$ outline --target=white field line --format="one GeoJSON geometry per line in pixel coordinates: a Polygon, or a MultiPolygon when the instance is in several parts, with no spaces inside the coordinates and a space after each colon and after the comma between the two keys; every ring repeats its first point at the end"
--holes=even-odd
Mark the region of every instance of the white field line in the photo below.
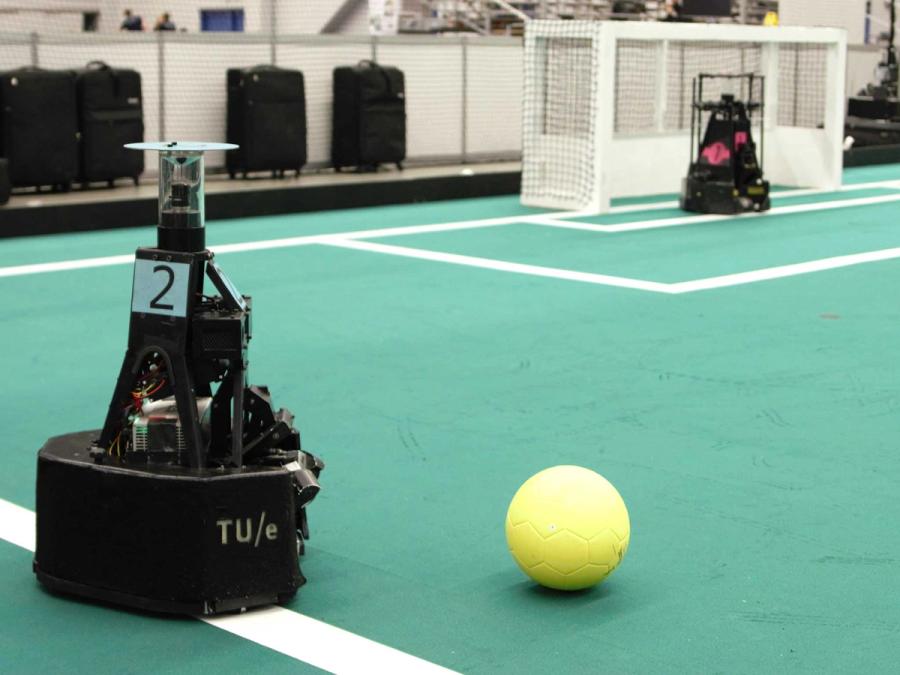
{"type": "MultiPolygon", "coordinates": [[[[296,659],[328,671],[340,674],[403,673],[448,674],[456,672],[282,607],[274,606],[241,614],[231,614],[212,617],[194,617],[210,625],[296,659]]],[[[31,552],[35,550],[35,513],[0,498],[0,538],[31,552]]]]}
{"type": "MultiPolygon", "coordinates": [[[[735,216],[704,215],[643,221],[613,225],[601,225],[585,223],[576,223],[561,219],[581,217],[594,214],[580,211],[570,211],[535,215],[510,216],[443,223],[350,231],[331,234],[318,234],[221,245],[209,247],[215,253],[232,253],[320,244],[332,244],[336,238],[344,240],[367,239],[499,226],[523,222],[560,227],[605,232],[622,232],[728,219],[735,216]]],[[[127,264],[133,262],[133,254],[111,256],[0,267],[0,278],[127,264]]],[[[796,205],[774,208],[766,214],[750,214],[742,217],[763,217],[770,214],[823,210],[883,203],[900,200],[900,195],[885,196],[823,202],[807,205],[796,205]]],[[[900,181],[892,180],[845,186],[840,191],[878,187],[900,187],[900,181]]],[[[825,190],[799,190],[793,192],[816,193],[829,192],[825,190]]],[[[619,209],[632,209],[630,205],[619,209]]]]}
{"type": "Polygon", "coordinates": [[[686,216],[608,225],[561,220],[557,217],[533,217],[529,223],[551,227],[607,233],[618,233],[707,223],[727,220],[765,218],[772,216],[840,209],[896,202],[900,201],[900,193],[886,195],[775,207],[766,212],[731,215],[710,214],[686,216]]]}
{"type": "MultiPolygon", "coordinates": [[[[820,188],[789,188],[772,192],[770,196],[776,199],[784,197],[795,197],[842,192],[849,192],[877,188],[900,189],[900,180],[885,180],[872,182],[843,185],[837,188],[824,189],[820,188]]],[[[667,201],[655,202],[641,204],[630,204],[613,207],[606,213],[617,214],[679,208],[679,203],[676,199],[667,201]]],[[[587,212],[586,216],[594,216],[599,214],[587,212]]]]}
{"type": "Polygon", "coordinates": [[[900,248],[890,248],[874,251],[833,257],[714,277],[669,284],[669,293],[679,294],[728,287],[782,278],[875,262],[900,258],[900,248]]]}
{"type": "Polygon", "coordinates": [[[849,192],[877,188],[900,189],[900,179],[889,179],[887,180],[875,181],[851,184],[844,184],[835,189],[811,188],[788,188],[771,192],[771,196],[776,197],[795,197],[830,193],[833,192],[849,192]]]}
{"type": "Polygon", "coordinates": [[[669,284],[621,277],[524,264],[463,255],[362,241],[335,238],[321,243],[331,246],[446,263],[506,272],[610,286],[665,293],[670,293],[669,284]]]}
{"type": "Polygon", "coordinates": [[[363,239],[422,234],[457,230],[482,228],[512,224],[533,216],[516,216],[422,225],[406,226],[351,231],[331,234],[306,235],[287,238],[219,245],[209,247],[215,253],[227,253],[290,247],[320,243],[335,237],[345,239],[363,239]]]}
{"type": "MultiPolygon", "coordinates": [[[[740,217],[763,217],[770,215],[833,209],[900,201],[900,194],[845,200],[839,200],[812,204],[777,207],[764,214],[747,214],[743,216],[704,215],[643,221],[613,225],[601,225],[575,222],[559,219],[585,216],[584,212],[562,212],[539,215],[512,216],[433,224],[359,230],[330,234],[305,235],[293,237],[211,246],[213,253],[231,253],[293,247],[334,242],[335,238],[345,240],[370,239],[499,226],[523,222],[556,227],[604,232],[621,232],[693,224],[740,217]]],[[[126,264],[133,262],[133,255],[116,255],[114,256],[12,266],[0,268],[0,278],[126,264]]]]}
{"type": "Polygon", "coordinates": [[[700,224],[737,218],[737,215],[727,215],[710,214],[706,215],[681,216],[669,218],[640,221],[612,225],[608,224],[590,223],[571,221],[548,217],[532,219],[529,224],[565,229],[586,231],[606,234],[615,233],[628,230],[617,229],[626,226],[631,230],[657,229],[676,226],[694,224],[700,224]]]}
{"type": "Polygon", "coordinates": [[[296,659],[335,673],[434,674],[455,672],[325,623],[279,606],[273,606],[237,615],[226,615],[202,619],[211,625],[296,659]]]}
{"type": "MultiPolygon", "coordinates": [[[[525,215],[432,224],[349,231],[340,233],[307,235],[266,240],[217,245],[208,247],[215,253],[231,253],[302,246],[325,243],[334,238],[349,239],[363,239],[410,235],[507,225],[521,222],[544,216],[525,215]]],[[[133,263],[134,258],[132,254],[52,262],[0,267],[0,278],[133,263]]],[[[577,211],[568,211],[549,214],[558,217],[580,217],[589,214],[577,211]]]]}
{"type": "Polygon", "coordinates": [[[32,552],[35,550],[36,544],[35,516],[34,512],[0,498],[0,537],[13,544],[32,552]]]}
{"type": "Polygon", "coordinates": [[[886,260],[900,258],[900,248],[893,248],[821,259],[689,281],[667,283],[540,266],[420,249],[383,244],[366,241],[354,241],[335,238],[322,244],[338,247],[398,256],[540,277],[668,294],[684,294],[698,291],[729,287],[886,260]]]}
{"type": "Polygon", "coordinates": [[[91,268],[132,263],[134,259],[134,254],[112,256],[55,262],[12,266],[0,268],[0,277],[22,276],[23,275],[91,268]]]}

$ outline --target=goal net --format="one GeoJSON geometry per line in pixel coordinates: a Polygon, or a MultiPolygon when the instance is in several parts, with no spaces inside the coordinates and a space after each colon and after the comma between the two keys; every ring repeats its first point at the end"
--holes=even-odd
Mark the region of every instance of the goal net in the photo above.
{"type": "MultiPolygon", "coordinates": [[[[764,77],[764,91],[754,93],[754,98],[764,94],[765,114],[755,122],[765,125],[765,175],[772,184],[830,189],[841,185],[846,51],[846,34],[842,30],[826,28],[770,28],[734,25],[702,25],[631,22],[552,21],[530,21],[526,28],[525,53],[522,202],[529,206],[597,212],[608,210],[611,198],[678,192],[691,158],[690,131],[693,78],[702,73],[723,74],[755,73],[764,77]]],[[[729,80],[717,80],[722,91],[704,90],[704,99],[717,99],[723,92],[746,98],[748,92],[728,91],[729,80]]]]}

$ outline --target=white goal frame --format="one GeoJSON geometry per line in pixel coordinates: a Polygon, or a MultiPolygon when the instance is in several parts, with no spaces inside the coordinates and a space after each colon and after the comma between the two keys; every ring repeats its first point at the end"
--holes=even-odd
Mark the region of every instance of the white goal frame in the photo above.
{"type": "MultiPolygon", "coordinates": [[[[685,44],[728,49],[740,44],[753,49],[765,80],[765,124],[764,171],[771,184],[837,190],[842,183],[847,39],[843,29],[792,27],[762,27],[742,25],[538,20],[527,23],[525,41],[525,102],[523,108],[523,172],[521,202],[527,206],[601,213],[609,210],[611,198],[679,192],[691,158],[689,122],[681,128],[665,127],[673,65],[669,45],[678,45],[682,59],[680,76],[683,80],[685,44]],[[594,108],[576,137],[546,132],[545,101],[548,97],[547,45],[557,38],[572,39],[590,47],[591,91],[580,96],[594,108]],[[616,131],[618,65],[617,56],[623,40],[625,45],[654,45],[656,72],[651,75],[653,128],[634,132],[616,131]],[[799,85],[815,87],[813,94],[801,88],[780,90],[779,77],[792,63],[780,63],[780,58],[795,60],[805,47],[817,59],[812,67],[825,73],[814,82],[810,77],[799,85]],[[814,96],[823,122],[803,125],[779,123],[779,93],[807,106],[814,96]],[[579,175],[582,188],[569,188],[567,180],[553,180],[554,175],[579,175]]],[[[703,72],[727,72],[715,62],[703,72]]],[[[798,60],[792,72],[801,73],[798,60]]]]}

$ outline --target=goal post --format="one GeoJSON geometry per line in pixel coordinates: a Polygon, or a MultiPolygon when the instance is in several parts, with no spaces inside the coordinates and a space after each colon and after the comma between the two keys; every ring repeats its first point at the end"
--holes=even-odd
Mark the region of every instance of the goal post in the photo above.
{"type": "MultiPolygon", "coordinates": [[[[765,176],[772,184],[836,190],[842,183],[847,33],[841,29],[629,22],[603,22],[540,20],[527,23],[525,38],[522,203],[529,206],[600,213],[609,209],[611,198],[678,192],[691,160],[690,133],[692,81],[700,73],[728,74],[753,73],[764,76],[765,116],[755,122],[765,125],[765,176]]],[[[725,83],[721,92],[710,92],[710,97],[729,92],[725,83]]]]}

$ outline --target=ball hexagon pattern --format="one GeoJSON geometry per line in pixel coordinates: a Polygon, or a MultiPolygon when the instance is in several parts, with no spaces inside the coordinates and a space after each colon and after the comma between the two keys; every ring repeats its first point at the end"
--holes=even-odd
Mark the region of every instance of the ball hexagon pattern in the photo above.
{"type": "Polygon", "coordinates": [[[577,590],[587,588],[601,582],[619,565],[627,550],[630,538],[630,522],[624,502],[613,485],[596,472],[577,466],[557,466],[537,473],[523,484],[511,501],[506,518],[506,537],[513,559],[526,574],[541,585],[560,590],[577,590]]]}

